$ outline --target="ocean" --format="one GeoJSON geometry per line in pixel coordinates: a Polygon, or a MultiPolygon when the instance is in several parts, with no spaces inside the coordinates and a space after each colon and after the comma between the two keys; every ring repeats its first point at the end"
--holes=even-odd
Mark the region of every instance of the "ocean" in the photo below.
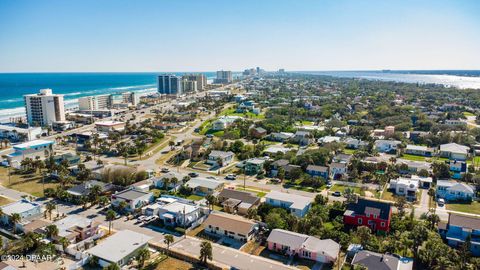
{"type": "MultiPolygon", "coordinates": [[[[78,98],[86,96],[98,95],[130,91],[147,94],[156,92],[156,76],[161,73],[0,73],[0,122],[6,122],[12,117],[24,116],[25,114],[23,95],[37,93],[40,89],[47,88],[51,88],[55,94],[64,94],[66,110],[78,106],[78,98]]],[[[203,72],[207,76],[207,80],[215,78],[215,72],[203,72]]],[[[184,73],[173,73],[181,76],[184,73]]]]}
{"type": "MultiPolygon", "coordinates": [[[[147,94],[156,92],[156,76],[161,73],[0,73],[0,122],[6,122],[11,118],[25,115],[23,95],[37,93],[42,88],[51,88],[54,93],[64,94],[66,109],[78,107],[78,97],[130,91],[147,94]]],[[[297,73],[304,73],[342,77],[415,83],[428,83],[441,84],[454,87],[480,89],[480,71],[459,70],[447,71],[423,70],[409,71],[404,71],[301,71],[297,73]]],[[[215,72],[203,72],[209,81],[215,77],[215,72]]],[[[235,72],[234,77],[240,74],[235,72]]],[[[174,73],[180,75],[185,73],[174,73]]]]}

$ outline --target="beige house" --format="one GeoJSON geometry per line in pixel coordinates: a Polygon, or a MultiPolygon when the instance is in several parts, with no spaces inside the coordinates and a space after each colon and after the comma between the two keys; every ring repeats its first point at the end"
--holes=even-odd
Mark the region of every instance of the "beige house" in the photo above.
{"type": "Polygon", "coordinates": [[[251,220],[238,216],[230,214],[216,212],[212,212],[209,216],[204,223],[205,232],[210,234],[222,237],[222,236],[241,241],[245,242],[251,240],[258,228],[258,224],[251,220]]]}

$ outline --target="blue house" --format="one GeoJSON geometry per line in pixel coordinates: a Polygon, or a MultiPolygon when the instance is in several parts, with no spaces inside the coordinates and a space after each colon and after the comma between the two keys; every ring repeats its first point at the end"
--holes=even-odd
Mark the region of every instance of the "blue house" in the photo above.
{"type": "Polygon", "coordinates": [[[328,179],[328,167],[322,166],[312,165],[308,165],[308,166],[306,169],[307,174],[308,174],[313,177],[321,177],[325,179],[328,179]]]}
{"type": "Polygon", "coordinates": [[[437,187],[436,194],[438,198],[442,198],[448,201],[472,201],[474,197],[475,193],[475,189],[471,186],[467,184],[455,181],[447,180],[437,180],[437,187]]]}
{"type": "Polygon", "coordinates": [[[469,237],[471,246],[470,250],[473,256],[480,256],[480,218],[471,216],[465,216],[452,213],[449,213],[449,218],[448,223],[439,223],[438,230],[439,228],[439,232],[449,245],[453,247],[461,247],[469,237]]]}
{"type": "Polygon", "coordinates": [[[449,161],[448,162],[450,171],[454,173],[453,174],[452,178],[457,179],[461,179],[463,174],[467,172],[467,164],[465,161],[451,160],[449,161]]]}

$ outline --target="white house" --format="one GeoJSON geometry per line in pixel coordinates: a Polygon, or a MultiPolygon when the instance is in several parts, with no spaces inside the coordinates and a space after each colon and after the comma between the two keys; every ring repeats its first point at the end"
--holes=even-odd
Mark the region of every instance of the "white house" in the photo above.
{"type": "Polygon", "coordinates": [[[234,153],[230,151],[227,152],[225,151],[212,150],[207,159],[206,163],[211,165],[213,166],[222,165],[220,166],[225,166],[231,163],[234,157],[234,153]]]}
{"type": "Polygon", "coordinates": [[[133,189],[129,189],[113,194],[111,203],[118,208],[119,204],[123,201],[127,203],[126,211],[133,211],[142,207],[152,202],[153,202],[154,198],[153,193],[149,192],[145,192],[133,189]]]}
{"type": "Polygon", "coordinates": [[[199,219],[201,215],[200,209],[197,205],[193,204],[184,203],[179,201],[176,201],[163,205],[158,208],[158,215],[165,225],[176,227],[174,226],[182,226],[189,227],[191,224],[199,219]]]}
{"type": "Polygon", "coordinates": [[[15,213],[19,214],[21,219],[19,223],[17,223],[16,228],[23,232],[23,224],[26,223],[26,219],[37,216],[41,215],[42,211],[41,204],[24,199],[17,201],[0,207],[4,214],[0,220],[5,224],[10,222],[10,217],[15,213]]]}
{"type": "Polygon", "coordinates": [[[91,256],[98,258],[98,262],[101,267],[105,267],[113,263],[115,263],[121,267],[125,265],[133,258],[137,256],[139,251],[145,248],[148,248],[148,241],[152,239],[152,237],[136,232],[128,230],[123,230],[115,233],[104,240],[94,247],[86,251],[91,256]]]}
{"type": "Polygon", "coordinates": [[[390,189],[394,190],[395,194],[399,196],[404,196],[408,200],[413,201],[417,200],[417,196],[418,190],[420,184],[418,179],[405,178],[401,177],[399,178],[390,180],[390,189]]]}
{"type": "Polygon", "coordinates": [[[42,159],[45,159],[48,155],[52,154],[53,150],[54,141],[44,140],[35,140],[19,144],[13,146],[14,153],[8,154],[6,156],[8,162],[11,167],[19,168],[22,160],[28,157],[34,159],[38,156],[42,159]]]}
{"type": "Polygon", "coordinates": [[[396,152],[398,145],[402,143],[401,142],[397,140],[376,140],[374,143],[375,149],[379,152],[383,152],[387,153],[392,152],[396,152]]]}
{"type": "Polygon", "coordinates": [[[444,144],[440,145],[439,154],[441,157],[450,158],[448,159],[462,160],[462,161],[467,159],[470,148],[466,146],[454,143],[447,143],[449,144],[444,144]]]}
{"type": "Polygon", "coordinates": [[[124,130],[126,125],[125,122],[117,121],[98,121],[96,122],[95,123],[96,129],[100,132],[120,131],[124,130]]]}
{"type": "Polygon", "coordinates": [[[448,201],[471,201],[475,196],[475,188],[470,185],[452,180],[437,180],[437,186],[436,193],[437,197],[442,198],[448,201]]]}
{"type": "Polygon", "coordinates": [[[194,193],[198,194],[199,195],[207,195],[212,194],[216,191],[220,190],[224,185],[224,182],[222,181],[215,180],[211,179],[199,178],[193,178],[186,183],[186,187],[187,186],[193,189],[194,193]]]}
{"type": "Polygon", "coordinates": [[[434,152],[434,149],[426,146],[414,145],[409,144],[406,146],[405,153],[407,154],[423,156],[429,157],[433,156],[434,152]]]}
{"type": "Polygon", "coordinates": [[[0,125],[0,138],[4,138],[7,139],[14,141],[30,141],[39,138],[42,132],[42,128],[40,127],[34,127],[24,128],[8,125],[0,125]]]}
{"type": "Polygon", "coordinates": [[[212,126],[212,130],[219,131],[227,129],[228,127],[232,125],[235,121],[243,119],[242,117],[238,116],[222,116],[217,119],[217,120],[213,122],[212,126]]]}
{"type": "Polygon", "coordinates": [[[270,205],[287,209],[293,214],[299,217],[303,217],[307,213],[311,206],[313,199],[311,198],[299,195],[274,191],[270,191],[265,197],[265,202],[270,205]]]}

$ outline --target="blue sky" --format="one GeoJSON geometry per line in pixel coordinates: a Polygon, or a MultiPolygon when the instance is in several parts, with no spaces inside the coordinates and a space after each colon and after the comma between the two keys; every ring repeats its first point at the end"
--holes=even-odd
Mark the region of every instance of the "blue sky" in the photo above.
{"type": "Polygon", "coordinates": [[[284,68],[288,70],[356,70],[379,69],[480,69],[480,1],[473,0],[393,1],[346,1],[272,0],[205,1],[195,0],[144,0],[140,1],[106,0],[95,1],[85,0],[41,0],[0,0],[0,72],[38,72],[111,71],[211,71],[219,69],[242,70],[246,68],[259,66],[269,70],[284,68]]]}

